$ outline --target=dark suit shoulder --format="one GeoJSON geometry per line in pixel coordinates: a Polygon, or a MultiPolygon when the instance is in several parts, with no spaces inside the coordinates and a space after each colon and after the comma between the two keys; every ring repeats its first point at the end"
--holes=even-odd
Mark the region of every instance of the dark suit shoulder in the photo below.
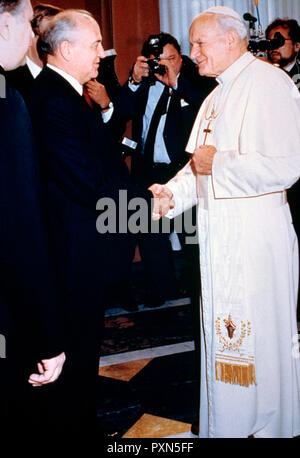
{"type": "Polygon", "coordinates": [[[300,61],[296,61],[295,65],[292,68],[288,73],[292,78],[295,75],[300,73],[300,61]]]}
{"type": "Polygon", "coordinates": [[[27,130],[30,134],[31,130],[31,123],[30,118],[27,107],[23,98],[19,92],[6,80],[5,98],[0,98],[0,113],[1,121],[0,125],[1,139],[2,145],[5,138],[11,138],[11,141],[7,141],[6,144],[12,143],[16,142],[17,138],[13,136],[10,128],[15,129],[21,128],[27,130]]]}
{"type": "Polygon", "coordinates": [[[11,71],[6,72],[6,77],[10,84],[18,90],[26,101],[28,97],[31,90],[34,79],[27,65],[23,65],[11,71]]]}
{"type": "Polygon", "coordinates": [[[76,91],[71,85],[71,84],[55,71],[47,67],[45,67],[42,71],[37,77],[34,82],[32,88],[31,98],[34,99],[48,100],[52,97],[56,96],[57,97],[69,98],[80,97],[76,91]]]}
{"type": "Polygon", "coordinates": [[[81,130],[85,120],[92,124],[96,123],[98,127],[102,122],[100,117],[95,114],[76,90],[72,86],[68,81],[56,72],[47,67],[45,67],[35,80],[32,88],[32,92],[28,104],[31,115],[35,126],[40,124],[43,120],[48,121],[54,116],[59,124],[61,122],[62,129],[65,124],[78,122],[70,130],[75,133],[77,127],[81,130]]]}

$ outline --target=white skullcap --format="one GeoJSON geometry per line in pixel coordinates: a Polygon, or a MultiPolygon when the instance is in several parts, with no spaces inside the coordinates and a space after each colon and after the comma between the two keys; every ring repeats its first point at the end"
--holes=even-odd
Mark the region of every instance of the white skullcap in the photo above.
{"type": "Polygon", "coordinates": [[[201,15],[204,14],[208,13],[224,15],[232,17],[242,22],[242,20],[240,16],[237,12],[232,9],[228,7],[222,6],[214,6],[216,7],[212,7],[204,11],[201,15]]]}

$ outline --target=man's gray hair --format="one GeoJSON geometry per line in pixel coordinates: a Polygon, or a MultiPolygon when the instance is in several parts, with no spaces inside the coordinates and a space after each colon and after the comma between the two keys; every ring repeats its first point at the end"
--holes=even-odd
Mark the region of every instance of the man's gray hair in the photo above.
{"type": "MultiPolygon", "coordinates": [[[[238,34],[241,39],[245,39],[247,36],[247,29],[244,23],[241,21],[233,17],[225,15],[217,14],[216,15],[217,20],[225,32],[232,30],[235,30],[238,34]]],[[[211,14],[213,13],[208,13],[211,14]]]]}
{"type": "Polygon", "coordinates": [[[46,54],[54,55],[62,42],[67,41],[73,43],[77,40],[78,36],[78,17],[84,17],[88,20],[94,20],[92,14],[87,11],[78,9],[69,9],[61,12],[57,14],[54,18],[50,20],[45,30],[42,34],[39,40],[38,46],[41,51],[46,54]]]}

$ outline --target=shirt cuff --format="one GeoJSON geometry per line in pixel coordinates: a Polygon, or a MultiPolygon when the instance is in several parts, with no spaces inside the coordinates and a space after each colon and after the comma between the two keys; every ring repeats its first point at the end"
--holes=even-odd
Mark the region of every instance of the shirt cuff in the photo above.
{"type": "Polygon", "coordinates": [[[112,116],[114,111],[114,107],[112,105],[112,107],[107,110],[108,111],[102,112],[102,118],[104,123],[108,123],[110,120],[112,116]]]}
{"type": "Polygon", "coordinates": [[[133,92],[136,92],[139,88],[141,86],[136,84],[136,85],[130,83],[130,81],[128,81],[128,85],[129,89],[133,92]]]}

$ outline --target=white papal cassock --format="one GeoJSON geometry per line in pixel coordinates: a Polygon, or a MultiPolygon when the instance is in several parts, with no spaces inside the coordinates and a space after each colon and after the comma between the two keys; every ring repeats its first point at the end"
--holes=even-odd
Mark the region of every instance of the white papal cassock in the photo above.
{"type": "Polygon", "coordinates": [[[188,163],[167,185],[173,192],[176,207],[167,216],[176,216],[197,202],[202,293],[201,302],[201,384],[200,437],[247,437],[253,434],[257,437],[291,437],[300,434],[300,367],[296,313],[296,304],[298,281],[298,244],[291,218],[285,190],[293,185],[300,177],[300,97],[296,86],[284,72],[256,58],[247,52],[217,78],[219,85],[202,105],[194,126],[187,148],[190,153],[203,143],[210,113],[215,109],[206,143],[216,147],[212,176],[195,178],[188,163]]]}

